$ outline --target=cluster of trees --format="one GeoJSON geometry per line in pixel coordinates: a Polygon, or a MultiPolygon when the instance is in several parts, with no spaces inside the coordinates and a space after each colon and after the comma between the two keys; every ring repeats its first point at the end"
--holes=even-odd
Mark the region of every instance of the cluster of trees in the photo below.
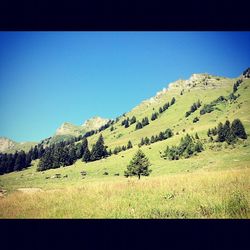
{"type": "Polygon", "coordinates": [[[215,106],[221,102],[226,101],[228,100],[223,96],[219,96],[217,99],[208,104],[205,104],[200,111],[200,115],[204,115],[204,114],[213,112],[215,110],[215,106]]]}
{"type": "Polygon", "coordinates": [[[137,176],[139,180],[141,176],[148,176],[152,171],[149,167],[151,164],[145,154],[139,149],[134,156],[127,167],[127,170],[124,171],[124,176],[126,177],[133,176],[137,176]]]}
{"type": "Polygon", "coordinates": [[[100,127],[97,131],[100,132],[108,128],[112,125],[113,125],[115,121],[113,120],[109,120],[107,123],[100,127]]]}
{"type": "Polygon", "coordinates": [[[40,159],[43,155],[45,151],[42,144],[40,143],[33,148],[33,147],[26,153],[22,150],[13,154],[9,154],[5,153],[5,154],[0,153],[0,174],[9,173],[15,171],[20,171],[30,166],[32,160],[40,159]]]}
{"type": "Polygon", "coordinates": [[[112,126],[115,122],[114,120],[109,120],[109,121],[98,129],[94,130],[91,130],[87,132],[82,136],[78,137],[78,141],[79,141],[83,138],[85,137],[86,138],[98,133],[99,132],[100,132],[112,126]]]}
{"type": "Polygon", "coordinates": [[[245,131],[245,129],[240,119],[235,119],[232,123],[231,125],[228,120],[223,124],[220,122],[217,127],[213,128],[208,130],[207,134],[210,138],[211,141],[213,141],[213,137],[211,136],[216,136],[217,134],[217,138],[214,140],[217,142],[222,142],[226,141],[229,144],[234,144],[237,140],[237,138],[246,139],[247,139],[247,135],[245,131]]]}
{"type": "Polygon", "coordinates": [[[244,80],[240,79],[235,82],[237,83],[234,83],[233,88],[233,93],[235,93],[238,89],[239,86],[243,81],[244,80]]]}
{"type": "Polygon", "coordinates": [[[134,116],[130,119],[129,117],[123,120],[121,124],[123,126],[126,128],[128,128],[128,127],[136,122],[136,117],[134,116]]]}
{"type": "Polygon", "coordinates": [[[0,175],[4,174],[5,173],[9,173],[15,171],[20,171],[30,166],[31,162],[31,155],[30,153],[26,153],[22,150],[23,151],[16,152],[13,154],[9,154],[5,153],[5,154],[0,153],[0,175]]]}
{"type": "Polygon", "coordinates": [[[176,100],[174,97],[172,98],[170,103],[168,102],[163,105],[164,106],[159,108],[159,113],[162,113],[166,110],[176,102],[176,100]]]}
{"type": "Polygon", "coordinates": [[[248,68],[243,72],[243,76],[247,78],[250,78],[250,68],[248,68]]]}
{"type": "Polygon", "coordinates": [[[187,116],[191,115],[191,113],[195,112],[199,107],[200,109],[201,103],[199,99],[197,102],[192,104],[192,106],[191,106],[189,111],[186,112],[185,117],[189,117],[187,116]]]}
{"type": "Polygon", "coordinates": [[[148,125],[149,123],[148,117],[146,117],[142,119],[142,122],[140,122],[138,121],[136,125],[135,130],[137,130],[143,128],[143,127],[148,125]]]}
{"type": "Polygon", "coordinates": [[[53,168],[58,168],[62,166],[68,166],[73,164],[78,159],[82,159],[83,162],[95,161],[108,156],[107,148],[104,144],[102,133],[98,139],[96,143],[92,147],[92,151],[89,150],[87,138],[83,138],[82,142],[75,145],[74,143],[70,144],[66,144],[65,142],[61,142],[50,146],[46,148],[44,153],[40,160],[37,170],[42,171],[53,168]]]}
{"type": "Polygon", "coordinates": [[[241,94],[235,95],[235,93],[238,89],[239,85],[244,81],[241,79],[240,79],[235,82],[233,86],[233,91],[227,97],[221,96],[217,98],[217,99],[213,101],[209,104],[205,104],[203,108],[200,111],[200,115],[204,115],[204,114],[213,112],[215,110],[215,106],[219,103],[225,101],[233,101],[237,99],[240,95],[241,94]]]}
{"type": "Polygon", "coordinates": [[[152,143],[156,143],[154,142],[165,140],[173,136],[173,134],[172,130],[168,128],[164,132],[160,132],[159,135],[153,136],[155,135],[151,136],[151,139],[150,139],[147,137],[141,139],[141,141],[138,146],[140,147],[144,145],[150,145],[152,143]]]}
{"type": "Polygon", "coordinates": [[[133,146],[130,140],[129,140],[126,147],[125,145],[122,146],[118,146],[114,148],[113,152],[112,152],[110,148],[109,152],[109,156],[110,155],[113,153],[113,154],[117,154],[122,151],[125,151],[133,147],[133,146]]]}
{"type": "Polygon", "coordinates": [[[197,139],[199,138],[197,134],[196,135],[194,139],[194,137],[189,135],[190,134],[186,134],[186,135],[183,139],[182,137],[180,143],[178,146],[174,146],[170,147],[168,145],[162,157],[165,159],[174,160],[179,160],[181,157],[188,158],[195,154],[203,151],[204,149],[202,143],[197,139]]]}

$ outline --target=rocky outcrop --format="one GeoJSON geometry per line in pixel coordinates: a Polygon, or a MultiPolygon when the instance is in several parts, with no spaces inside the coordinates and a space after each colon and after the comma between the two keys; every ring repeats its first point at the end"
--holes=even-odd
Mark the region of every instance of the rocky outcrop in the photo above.
{"type": "Polygon", "coordinates": [[[110,119],[107,119],[96,116],[97,117],[94,117],[85,121],[81,126],[87,131],[98,129],[102,126],[106,124],[109,120],[110,119]]]}
{"type": "Polygon", "coordinates": [[[15,147],[16,144],[17,143],[9,139],[4,137],[0,137],[0,152],[4,152],[10,150],[15,147]]]}

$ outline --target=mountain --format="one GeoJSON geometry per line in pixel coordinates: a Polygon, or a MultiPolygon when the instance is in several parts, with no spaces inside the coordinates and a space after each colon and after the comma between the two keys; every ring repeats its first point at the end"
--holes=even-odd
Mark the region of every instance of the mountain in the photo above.
{"type": "Polygon", "coordinates": [[[109,120],[110,119],[107,119],[99,117],[93,117],[93,118],[86,120],[83,124],[79,126],[66,122],[61,125],[56,131],[55,135],[68,135],[77,136],[81,135],[86,132],[91,130],[95,130],[106,124],[109,120]]]}
{"type": "Polygon", "coordinates": [[[5,137],[0,137],[0,152],[3,152],[13,149],[17,143],[5,137]]]}
{"type": "MultiPolygon", "coordinates": [[[[41,140],[40,144],[41,143],[45,146],[62,141],[69,140],[80,135],[82,135],[88,131],[93,130],[95,130],[106,124],[109,120],[110,119],[107,119],[96,116],[85,121],[82,125],[78,126],[67,122],[65,122],[57,129],[55,134],[51,137],[41,140]]],[[[12,153],[16,151],[23,150],[27,152],[29,149],[37,144],[37,142],[23,142],[19,143],[9,139],[5,137],[0,137],[0,152],[7,153],[12,153]]]]}
{"type": "Polygon", "coordinates": [[[24,150],[26,152],[33,146],[34,146],[38,143],[36,142],[16,142],[5,137],[0,137],[0,152],[9,153],[14,153],[16,151],[24,150]]]}
{"type": "MultiPolygon", "coordinates": [[[[142,102],[126,114],[117,122],[113,126],[115,130],[111,131],[108,129],[101,131],[105,141],[109,148],[113,149],[117,146],[125,145],[130,139],[134,145],[138,145],[142,137],[150,137],[169,128],[173,130],[176,136],[169,140],[174,141],[178,139],[186,133],[193,133],[197,132],[205,135],[208,128],[213,127],[220,122],[225,122],[226,118],[231,121],[235,118],[240,118],[245,125],[247,130],[250,128],[250,119],[247,111],[250,106],[249,99],[249,88],[250,80],[247,72],[235,78],[230,78],[203,73],[191,75],[189,79],[184,80],[180,79],[174,82],[170,83],[154,96],[142,102]],[[233,85],[239,80],[243,80],[236,93],[240,96],[234,101],[227,101],[218,102],[214,111],[200,116],[200,109],[214,101],[221,96],[228,97],[233,91],[233,85]],[[122,120],[133,117],[132,116],[136,117],[137,121],[142,121],[143,117],[148,117],[150,123],[142,129],[135,130],[136,123],[126,128],[121,125],[122,120]],[[159,112],[159,108],[163,106],[166,102],[170,102],[173,96],[176,100],[175,104],[159,115],[158,119],[151,121],[151,115],[155,112],[159,112]],[[185,113],[190,110],[190,107],[199,100],[202,102],[202,107],[198,110],[192,113],[189,117],[185,117],[185,113]],[[199,117],[199,122],[195,123],[193,121],[195,117],[199,117]]],[[[99,133],[89,137],[89,143],[92,144],[97,140],[99,133]]],[[[156,147],[157,142],[150,147],[156,147]]]]}
{"type": "MultiPolygon", "coordinates": [[[[165,86],[152,97],[140,103],[130,111],[115,119],[103,130],[87,137],[89,149],[96,143],[101,133],[108,152],[112,151],[111,156],[86,163],[80,158],[70,166],[54,168],[54,162],[49,161],[58,158],[57,150],[40,160],[36,160],[25,170],[7,173],[0,177],[2,187],[9,191],[24,189],[31,192],[35,188],[44,190],[36,197],[23,194],[25,203],[18,202],[14,208],[8,204],[13,204],[14,195],[0,200],[6,203],[0,207],[1,212],[11,211],[11,217],[23,217],[26,213],[32,217],[65,217],[103,218],[107,217],[118,218],[242,218],[249,218],[249,200],[248,189],[250,165],[250,69],[242,74],[234,78],[215,76],[205,73],[191,75],[189,79],[180,79],[165,86]],[[143,138],[154,138],[170,128],[174,136],[139,146],[150,162],[150,176],[137,181],[135,178],[124,178],[124,172],[138,150],[139,145],[143,138]],[[220,122],[225,124],[228,119],[231,124],[236,119],[240,119],[246,131],[247,138],[238,139],[237,143],[216,142],[217,135],[208,137],[208,130],[216,127],[220,122]],[[171,160],[164,156],[164,151],[169,147],[178,146],[188,134],[198,140],[203,145],[203,151],[171,160]],[[37,165],[47,159],[47,171],[37,171],[37,165]],[[114,150],[119,147],[126,146],[130,140],[134,147],[118,152],[114,150]],[[135,129],[137,122],[145,121],[146,116],[150,122],[139,129],[135,129]],[[126,126],[124,121],[131,120],[134,115],[137,121],[126,126]],[[202,103],[199,107],[192,110],[193,105],[198,102],[202,103]],[[171,104],[163,112],[162,109],[167,103],[171,104]],[[156,119],[151,119],[156,111],[158,115],[156,119]],[[82,206],[82,201],[85,201],[86,206],[82,206]],[[50,211],[46,216],[43,211],[50,211]],[[51,190],[56,193],[51,194],[51,190]]],[[[71,136],[70,132],[77,128],[65,123],[61,130],[64,134],[57,134],[53,138],[71,136]]],[[[90,119],[81,126],[90,129],[101,124],[90,119]]],[[[71,153],[80,146],[72,147],[73,143],[78,144],[83,140],[78,140],[67,146],[71,153]]],[[[21,200],[21,194],[17,193],[17,198],[21,200]]]]}

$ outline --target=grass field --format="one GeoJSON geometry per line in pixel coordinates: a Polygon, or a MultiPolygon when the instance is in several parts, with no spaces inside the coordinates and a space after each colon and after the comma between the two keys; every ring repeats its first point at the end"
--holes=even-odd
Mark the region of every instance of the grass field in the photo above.
{"type": "Polygon", "coordinates": [[[70,187],[70,185],[62,189],[42,191],[34,193],[28,193],[14,192],[7,197],[0,200],[0,217],[5,218],[111,218],[249,218],[249,169],[239,169],[236,170],[210,171],[212,172],[199,171],[188,173],[154,177],[146,177],[139,181],[135,178],[131,179],[121,179],[86,183],[77,187],[70,187]]]}
{"type": "MultiPolygon", "coordinates": [[[[200,116],[197,110],[185,119],[185,113],[193,103],[200,99],[203,104],[211,102],[221,95],[227,96],[232,90],[235,79],[220,78],[214,81],[217,87],[204,89],[199,85],[180,95],[182,87],[170,90],[159,96],[152,102],[144,102],[125,115],[129,117],[135,115],[138,121],[146,116],[150,119],[152,113],[156,111],[175,95],[176,103],[163,113],[154,121],[150,121],[150,125],[135,131],[135,124],[126,129],[119,124],[124,118],[114,125],[115,130],[111,132],[109,128],[102,132],[106,146],[112,149],[116,146],[126,145],[128,140],[132,140],[133,148],[99,161],[87,163],[78,160],[74,165],[40,172],[35,171],[39,161],[33,161],[33,165],[29,168],[20,172],[14,172],[0,176],[0,189],[7,189],[7,195],[0,198],[0,218],[7,218],[250,218],[249,206],[250,200],[249,194],[250,182],[250,116],[249,112],[250,102],[250,79],[244,80],[237,92],[241,95],[235,102],[219,105],[217,110],[211,113],[200,116]],[[152,174],[148,177],[143,177],[139,182],[135,177],[126,179],[123,175],[126,166],[137,150],[141,137],[156,135],[170,127],[176,133],[172,138],[146,146],[140,147],[151,162],[152,174]],[[236,118],[240,118],[244,125],[249,138],[244,141],[240,140],[235,146],[208,142],[207,130],[228,119],[232,122],[236,118]],[[161,156],[167,145],[176,145],[186,133],[193,135],[197,132],[204,143],[205,151],[188,159],[181,159],[177,161],[164,160],[161,156]],[[50,179],[56,174],[67,175],[67,178],[50,179]],[[199,116],[201,121],[195,123],[191,122],[195,116],[199,116]],[[84,170],[88,173],[83,179],[80,172],[84,170]],[[28,188],[25,192],[17,190],[21,188],[28,188]],[[32,188],[40,189],[36,193],[32,188]],[[109,175],[102,175],[107,171],[109,175]],[[115,176],[118,172],[120,176],[115,176]]],[[[88,138],[90,145],[97,141],[99,133],[88,138]]]]}

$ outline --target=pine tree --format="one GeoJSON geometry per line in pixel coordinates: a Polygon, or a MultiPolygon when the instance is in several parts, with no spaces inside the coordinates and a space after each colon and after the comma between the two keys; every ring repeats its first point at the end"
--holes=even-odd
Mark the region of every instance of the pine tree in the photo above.
{"type": "Polygon", "coordinates": [[[19,171],[26,167],[26,156],[24,151],[23,150],[19,152],[18,153],[14,166],[14,171],[19,171]]]}
{"type": "Polygon", "coordinates": [[[69,153],[68,158],[70,165],[75,164],[73,163],[77,160],[76,151],[76,147],[75,149],[74,145],[73,145],[69,147],[69,153]]]}
{"type": "Polygon", "coordinates": [[[149,169],[150,164],[151,165],[148,159],[143,152],[139,149],[132,159],[127,167],[127,169],[124,173],[125,178],[126,177],[131,176],[137,176],[139,180],[141,176],[147,176],[153,171],[149,169]]]}
{"type": "Polygon", "coordinates": [[[233,87],[233,92],[234,94],[237,90],[237,84],[234,84],[233,87]]]}
{"type": "Polygon", "coordinates": [[[89,148],[87,148],[89,147],[85,148],[85,150],[83,154],[82,161],[86,162],[86,163],[90,161],[91,157],[91,154],[89,148]]]}
{"type": "Polygon", "coordinates": [[[202,152],[204,149],[201,142],[199,140],[195,145],[194,150],[197,152],[202,152]]]}
{"type": "Polygon", "coordinates": [[[175,102],[176,101],[174,97],[173,97],[171,101],[170,105],[173,105],[175,102]]]}
{"type": "Polygon", "coordinates": [[[44,150],[43,145],[38,145],[38,152],[37,157],[39,160],[42,156],[44,152],[44,150]]]}
{"type": "Polygon", "coordinates": [[[127,145],[127,149],[129,149],[133,147],[131,141],[129,140],[127,145]]]}
{"type": "Polygon", "coordinates": [[[150,141],[148,137],[145,137],[144,141],[145,143],[145,145],[149,145],[150,143],[150,141]]]}
{"type": "Polygon", "coordinates": [[[195,138],[195,139],[199,139],[199,137],[196,131],[195,138]]]}
{"type": "Polygon", "coordinates": [[[37,145],[36,145],[33,150],[32,155],[32,160],[36,160],[38,157],[38,152],[37,145]]]}
{"type": "Polygon", "coordinates": [[[130,125],[134,124],[136,122],[136,118],[137,117],[133,116],[130,121],[130,125]]]}
{"type": "Polygon", "coordinates": [[[154,143],[155,142],[155,138],[152,134],[150,141],[152,143],[154,143]]]}
{"type": "Polygon", "coordinates": [[[231,136],[230,129],[230,123],[227,119],[223,127],[224,134],[225,140],[226,141],[229,143],[230,141],[230,134],[231,136]]]}
{"type": "Polygon", "coordinates": [[[76,158],[78,159],[82,158],[84,151],[83,150],[82,143],[78,143],[77,145],[76,143],[76,158]]]}
{"type": "Polygon", "coordinates": [[[169,107],[169,102],[168,102],[164,104],[163,109],[164,111],[168,109],[169,107]]]}
{"type": "Polygon", "coordinates": [[[232,123],[231,129],[233,134],[238,137],[242,139],[247,139],[247,135],[245,131],[245,129],[241,121],[239,120],[241,119],[235,119],[232,123]]]}
{"type": "Polygon", "coordinates": [[[217,141],[220,142],[224,142],[225,140],[224,128],[222,123],[220,122],[218,125],[217,132],[218,136],[217,137],[217,141]]]}
{"type": "Polygon", "coordinates": [[[96,143],[95,145],[94,143],[91,153],[91,160],[93,161],[98,160],[106,156],[107,156],[107,152],[106,147],[105,147],[103,138],[102,134],[101,134],[98,139],[96,143]]]}
{"type": "Polygon", "coordinates": [[[208,138],[211,134],[211,131],[209,127],[207,134],[208,138]]]}
{"type": "Polygon", "coordinates": [[[169,138],[173,136],[173,133],[171,129],[167,128],[165,132],[165,139],[169,138]]]}
{"type": "Polygon", "coordinates": [[[143,146],[145,143],[144,138],[141,138],[140,146],[143,146]]]}
{"type": "Polygon", "coordinates": [[[165,139],[164,134],[165,133],[161,132],[159,134],[159,140],[161,141],[165,139]]]}
{"type": "Polygon", "coordinates": [[[136,126],[136,130],[141,129],[143,127],[141,123],[142,122],[137,122],[136,126]]]}
{"type": "Polygon", "coordinates": [[[149,124],[148,118],[146,117],[142,119],[142,125],[143,127],[149,124]]]}
{"type": "Polygon", "coordinates": [[[52,153],[51,147],[47,147],[45,151],[38,164],[37,171],[42,171],[52,168],[53,162],[53,158],[51,153],[52,153]]]}

